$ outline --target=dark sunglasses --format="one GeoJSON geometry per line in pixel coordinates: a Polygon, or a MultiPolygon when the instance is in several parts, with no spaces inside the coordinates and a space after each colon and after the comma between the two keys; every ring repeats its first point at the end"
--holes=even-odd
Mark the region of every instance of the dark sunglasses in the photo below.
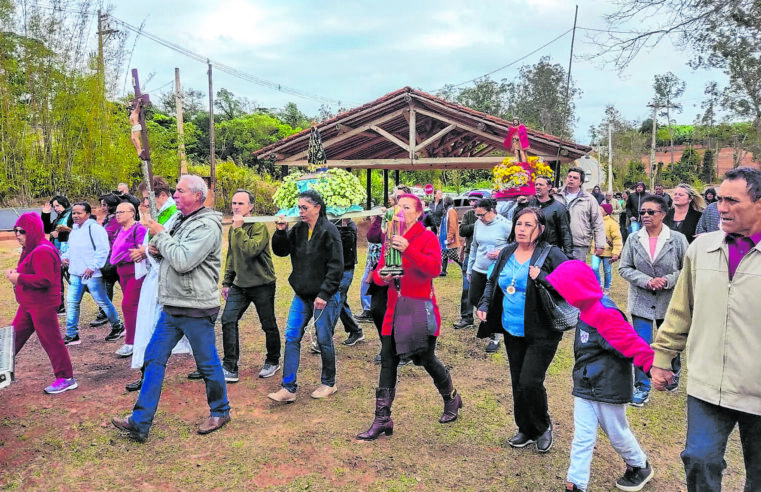
{"type": "Polygon", "coordinates": [[[25,230],[21,228],[15,227],[13,230],[14,233],[24,235],[26,234],[26,232],[25,230]]]}
{"type": "Polygon", "coordinates": [[[648,215],[652,216],[656,214],[661,212],[657,210],[640,210],[640,215],[648,215]]]}

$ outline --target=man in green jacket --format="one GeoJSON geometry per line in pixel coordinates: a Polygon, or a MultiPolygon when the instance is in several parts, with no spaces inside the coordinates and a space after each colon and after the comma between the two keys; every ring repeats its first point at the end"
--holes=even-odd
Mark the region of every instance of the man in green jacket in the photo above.
{"type": "Polygon", "coordinates": [[[232,224],[228,234],[229,245],[227,253],[222,295],[226,302],[221,319],[224,351],[223,366],[226,382],[235,382],[239,380],[238,372],[239,350],[239,322],[252,301],[256,309],[261,327],[265,334],[266,356],[265,362],[259,373],[259,378],[270,378],[280,369],[281,340],[274,309],[276,286],[276,278],[270,252],[270,235],[265,223],[244,223],[244,218],[249,217],[253,208],[253,195],[245,190],[237,190],[232,197],[232,224]]]}
{"type": "Polygon", "coordinates": [[[681,456],[684,463],[688,492],[721,491],[722,472],[726,467],[724,456],[729,436],[737,425],[746,468],[745,492],[761,490],[761,350],[761,332],[758,328],[761,311],[758,295],[761,287],[761,171],[744,166],[727,172],[719,190],[718,209],[721,216],[721,230],[699,235],[687,250],[683,268],[675,288],[664,320],[652,345],[655,351],[654,365],[651,370],[653,384],[659,391],[674,385],[674,374],[670,369],[672,359],[687,348],[689,375],[687,387],[687,408],[688,420],[686,444],[681,456]]]}

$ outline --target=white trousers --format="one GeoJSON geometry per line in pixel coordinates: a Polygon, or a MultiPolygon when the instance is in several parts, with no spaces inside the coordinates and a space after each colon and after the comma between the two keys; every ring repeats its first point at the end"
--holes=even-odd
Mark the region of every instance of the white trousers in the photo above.
{"type": "Polygon", "coordinates": [[[597,436],[598,424],[608,437],[613,448],[624,460],[626,464],[635,467],[642,467],[646,465],[647,458],[630,429],[626,415],[627,404],[610,404],[574,397],[574,436],[572,444],[570,464],[567,474],[567,481],[573,483],[582,490],[586,490],[590,476],[590,468],[597,436]]]}

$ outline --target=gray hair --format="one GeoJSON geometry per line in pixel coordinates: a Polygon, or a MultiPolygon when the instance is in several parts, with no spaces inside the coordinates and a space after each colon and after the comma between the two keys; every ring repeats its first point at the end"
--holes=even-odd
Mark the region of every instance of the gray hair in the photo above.
{"type": "Polygon", "coordinates": [[[201,193],[201,201],[205,202],[208,192],[208,188],[204,179],[198,176],[194,175],[182,175],[177,183],[184,181],[188,184],[188,188],[190,192],[197,193],[201,193]]]}

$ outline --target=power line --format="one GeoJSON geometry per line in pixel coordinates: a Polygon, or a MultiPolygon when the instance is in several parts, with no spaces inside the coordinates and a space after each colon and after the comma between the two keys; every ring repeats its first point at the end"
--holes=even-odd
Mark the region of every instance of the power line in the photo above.
{"type": "Polygon", "coordinates": [[[341,101],[323,96],[313,94],[297,89],[289,87],[277,82],[270,81],[249,73],[234,68],[230,66],[210,59],[200,54],[187,49],[177,44],[159,37],[146,31],[131,25],[128,23],[111,15],[109,17],[125,28],[151,40],[174,51],[184,55],[194,60],[205,64],[209,63],[219,70],[235,77],[252,83],[257,85],[298,97],[330,105],[341,105],[341,101]]]}
{"type": "Polygon", "coordinates": [[[529,57],[565,36],[573,30],[573,28],[571,28],[554,38],[548,42],[515,60],[512,61],[507,64],[493,70],[482,75],[461,83],[452,85],[451,87],[459,87],[471,83],[495,73],[518,63],[529,57]]]}

